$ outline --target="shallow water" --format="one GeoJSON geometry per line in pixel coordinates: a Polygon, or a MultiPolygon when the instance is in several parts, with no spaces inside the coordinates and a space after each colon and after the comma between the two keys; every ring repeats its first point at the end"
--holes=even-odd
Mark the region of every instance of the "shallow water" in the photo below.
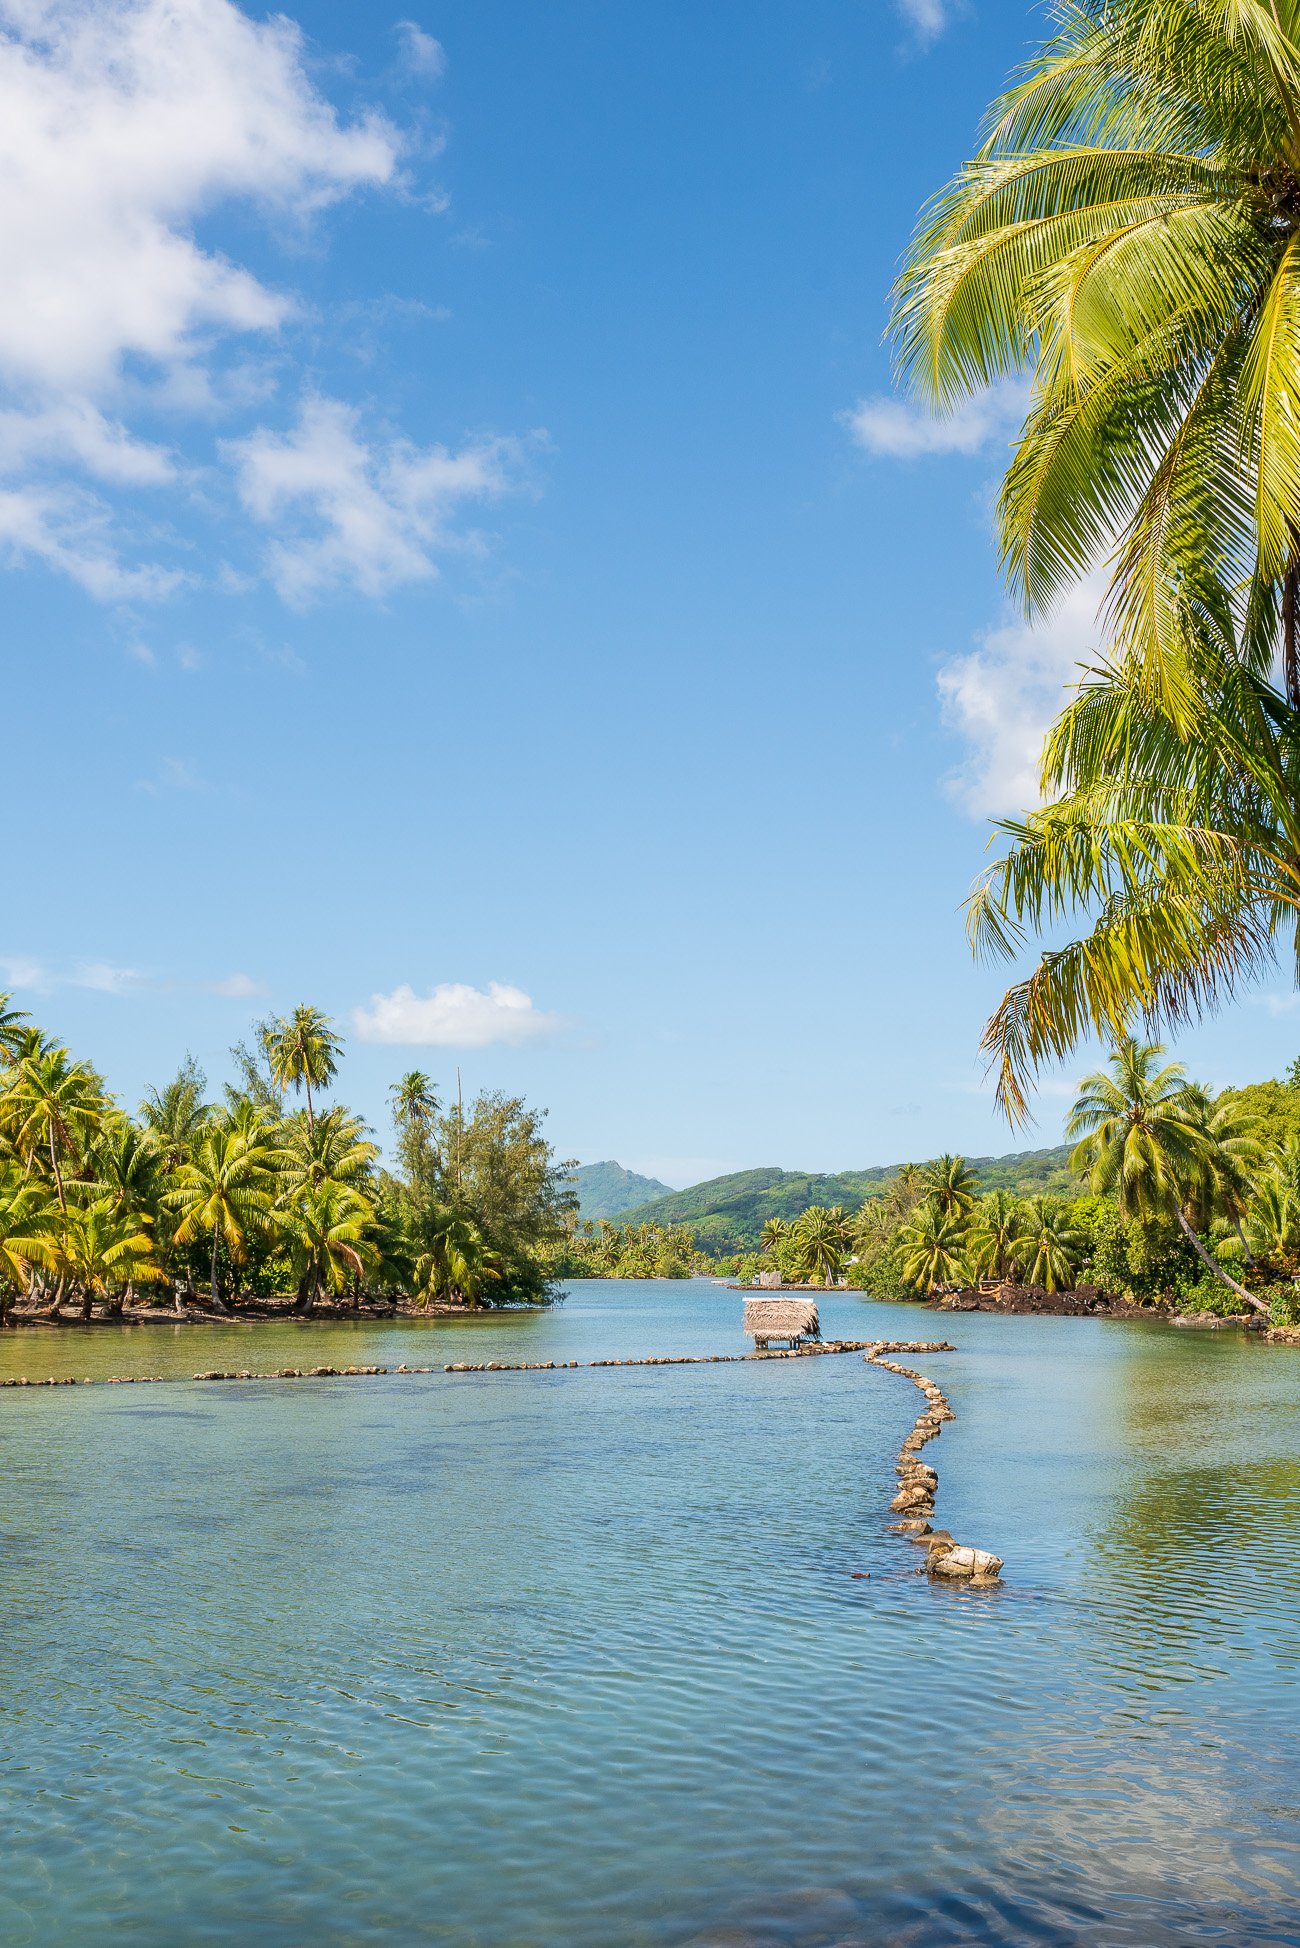
{"type": "MultiPolygon", "coordinates": [[[[1219,1335],[1103,1321],[932,1315],[835,1294],[822,1305],[828,1335],[953,1338],[958,1352],[924,1358],[960,1415],[934,1448],[946,1526],[1007,1558],[1005,1587],[977,1594],[932,1587],[913,1572],[918,1551],[884,1533],[894,1454],[919,1396],[856,1357],[743,1365],[1,1393],[0,1936],[6,1943],[412,1943],[847,1948],[854,1943],[1300,1943],[1297,1663],[1300,1659],[1300,1353],[1219,1335]]],[[[737,1295],[696,1285],[583,1284],[551,1315],[470,1322],[18,1333],[0,1337],[0,1373],[189,1373],[207,1366],[595,1357],[739,1348],[737,1295]]]]}

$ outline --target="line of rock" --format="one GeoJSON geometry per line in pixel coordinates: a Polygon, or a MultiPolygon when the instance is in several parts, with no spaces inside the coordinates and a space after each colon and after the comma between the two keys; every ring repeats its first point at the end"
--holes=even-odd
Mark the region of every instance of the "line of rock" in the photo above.
{"type": "Polygon", "coordinates": [[[943,1423],[957,1417],[938,1384],[918,1370],[884,1357],[887,1353],[904,1352],[915,1354],[955,1350],[948,1341],[926,1342],[877,1342],[863,1354],[866,1361],[912,1381],[925,1396],[927,1405],[902,1443],[895,1471],[900,1483],[890,1509],[902,1518],[891,1526],[893,1531],[926,1548],[925,1570],[932,1576],[984,1584],[1000,1581],[1003,1560],[987,1551],[958,1544],[948,1530],[934,1528],[931,1521],[938,1489],[938,1471],[919,1459],[923,1446],[940,1435],[943,1423]]]}
{"type": "MultiPolygon", "coordinates": [[[[453,1374],[495,1372],[553,1371],[593,1368],[670,1366],[780,1359],[863,1352],[875,1342],[844,1340],[819,1342],[791,1348],[729,1355],[652,1356],[635,1359],[603,1359],[590,1361],[486,1362],[454,1362],[436,1366],[409,1366],[351,1365],[341,1368],[323,1364],[309,1369],[284,1368],[261,1373],[248,1370],[208,1370],[191,1375],[195,1382],[274,1380],[444,1373],[453,1374]]],[[[107,1384],[158,1384],[183,1381],[184,1375],[165,1376],[110,1376],[99,1382],[92,1379],[6,1377],[0,1381],[0,1387],[32,1387],[107,1384]]]]}

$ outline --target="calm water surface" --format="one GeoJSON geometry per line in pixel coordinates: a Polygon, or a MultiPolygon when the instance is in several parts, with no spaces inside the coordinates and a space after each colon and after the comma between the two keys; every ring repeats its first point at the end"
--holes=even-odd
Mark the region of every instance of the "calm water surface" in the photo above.
{"type": "MultiPolygon", "coordinates": [[[[946,1525],[1007,1557],[1006,1587],[980,1594],[930,1587],[883,1525],[894,1455],[918,1396],[857,1358],[690,1368],[1,1394],[0,1937],[6,1943],[418,1943],[840,1948],[869,1943],[1300,1943],[1300,1352],[1141,1325],[971,1316],[941,1322],[960,1350],[926,1358],[960,1414],[935,1449],[946,1525]]],[[[0,1338],[0,1372],[192,1373],[197,1367],[736,1350],[740,1300],[701,1285],[581,1284],[550,1316],[436,1324],[17,1333],[0,1338]]],[[[837,1295],[823,1306],[824,1329],[852,1336],[930,1336],[932,1316],[837,1295]]]]}

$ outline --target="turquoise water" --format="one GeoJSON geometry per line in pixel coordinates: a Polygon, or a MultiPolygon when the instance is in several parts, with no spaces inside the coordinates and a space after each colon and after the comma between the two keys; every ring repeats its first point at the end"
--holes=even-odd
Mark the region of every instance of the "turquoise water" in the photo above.
{"type": "MultiPolygon", "coordinates": [[[[417,1943],[842,1948],[868,1943],[1299,1943],[1300,1352],[1138,1324],[932,1315],[835,1294],[822,1308],[828,1334],[951,1337],[960,1350],[924,1359],[960,1415],[935,1448],[942,1519],[960,1536],[1006,1556],[1006,1586],[977,1594],[933,1587],[914,1573],[916,1552],[883,1532],[895,1450],[917,1407],[913,1388],[853,1357],[701,1367],[1,1393],[0,1632],[0,1937],[7,1943],[417,1943]]],[[[0,1373],[188,1373],[205,1366],[593,1357],[738,1348],[738,1296],[702,1285],[578,1285],[562,1309],[538,1318],[306,1328],[13,1333],[0,1338],[0,1373]]]]}

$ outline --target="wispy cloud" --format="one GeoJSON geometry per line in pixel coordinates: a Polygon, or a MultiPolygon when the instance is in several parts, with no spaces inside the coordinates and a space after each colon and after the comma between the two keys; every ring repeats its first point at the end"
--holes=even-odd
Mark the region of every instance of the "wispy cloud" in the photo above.
{"type": "Polygon", "coordinates": [[[896,0],[897,10],[912,30],[916,42],[923,48],[933,44],[951,22],[957,10],[953,0],[896,0]]]}
{"type": "Polygon", "coordinates": [[[438,80],[446,70],[446,53],[441,43],[416,23],[404,18],[395,24],[394,31],[398,39],[400,56],[403,66],[412,74],[428,80],[438,80]]]}
{"type": "Polygon", "coordinates": [[[1291,1015],[1300,1005],[1300,992],[1293,991],[1267,992],[1247,997],[1252,1004],[1264,1008],[1273,1018],[1280,1018],[1291,1015]]]}
{"type": "Polygon", "coordinates": [[[517,439],[489,439],[471,442],[455,452],[441,445],[421,449],[404,440],[371,443],[362,436],[359,413],[339,400],[312,396],[303,402],[296,426],[283,435],[263,428],[244,439],[223,443],[223,456],[235,468],[241,500],[252,517],[275,531],[266,556],[267,573],[283,599],[303,608],[328,591],[348,585],[371,597],[381,597],[397,586],[434,577],[436,552],[476,545],[476,538],[455,528],[455,516],[464,503],[495,498],[506,492],[517,473],[524,449],[517,439]]]}
{"type": "Polygon", "coordinates": [[[45,994],[61,989],[78,989],[113,995],[176,993],[205,993],[232,1000],[248,1000],[266,994],[267,985],[240,971],[213,980],[183,981],[157,977],[141,970],[102,959],[79,959],[68,969],[54,968],[30,955],[0,955],[0,987],[45,994]]]}
{"type": "Polygon", "coordinates": [[[440,984],[421,997],[408,985],[400,985],[389,994],[374,994],[369,1007],[354,1010],[352,1019],[357,1036],[365,1042],[417,1046],[479,1048],[495,1044],[518,1046],[554,1034],[566,1025],[561,1016],[538,1010],[527,992],[507,984],[490,982],[485,990],[458,983],[440,984]]]}
{"type": "Polygon", "coordinates": [[[1068,593],[1049,616],[1037,622],[1015,621],[985,633],[974,650],[953,658],[940,668],[937,683],[943,719],[968,745],[968,756],[946,782],[950,793],[971,817],[986,818],[1022,811],[1039,803],[1038,773],[1045,734],[1065,703],[1067,687],[1077,679],[1080,666],[1096,662],[1100,643],[1098,612],[1105,588],[1101,577],[1093,577],[1068,593]]]}
{"type": "Polygon", "coordinates": [[[975,455],[999,443],[1007,444],[1024,417],[1029,392],[1021,381],[1006,381],[962,403],[947,415],[934,414],[891,395],[870,395],[840,416],[856,445],[874,456],[908,460],[936,454],[975,455]]]}

